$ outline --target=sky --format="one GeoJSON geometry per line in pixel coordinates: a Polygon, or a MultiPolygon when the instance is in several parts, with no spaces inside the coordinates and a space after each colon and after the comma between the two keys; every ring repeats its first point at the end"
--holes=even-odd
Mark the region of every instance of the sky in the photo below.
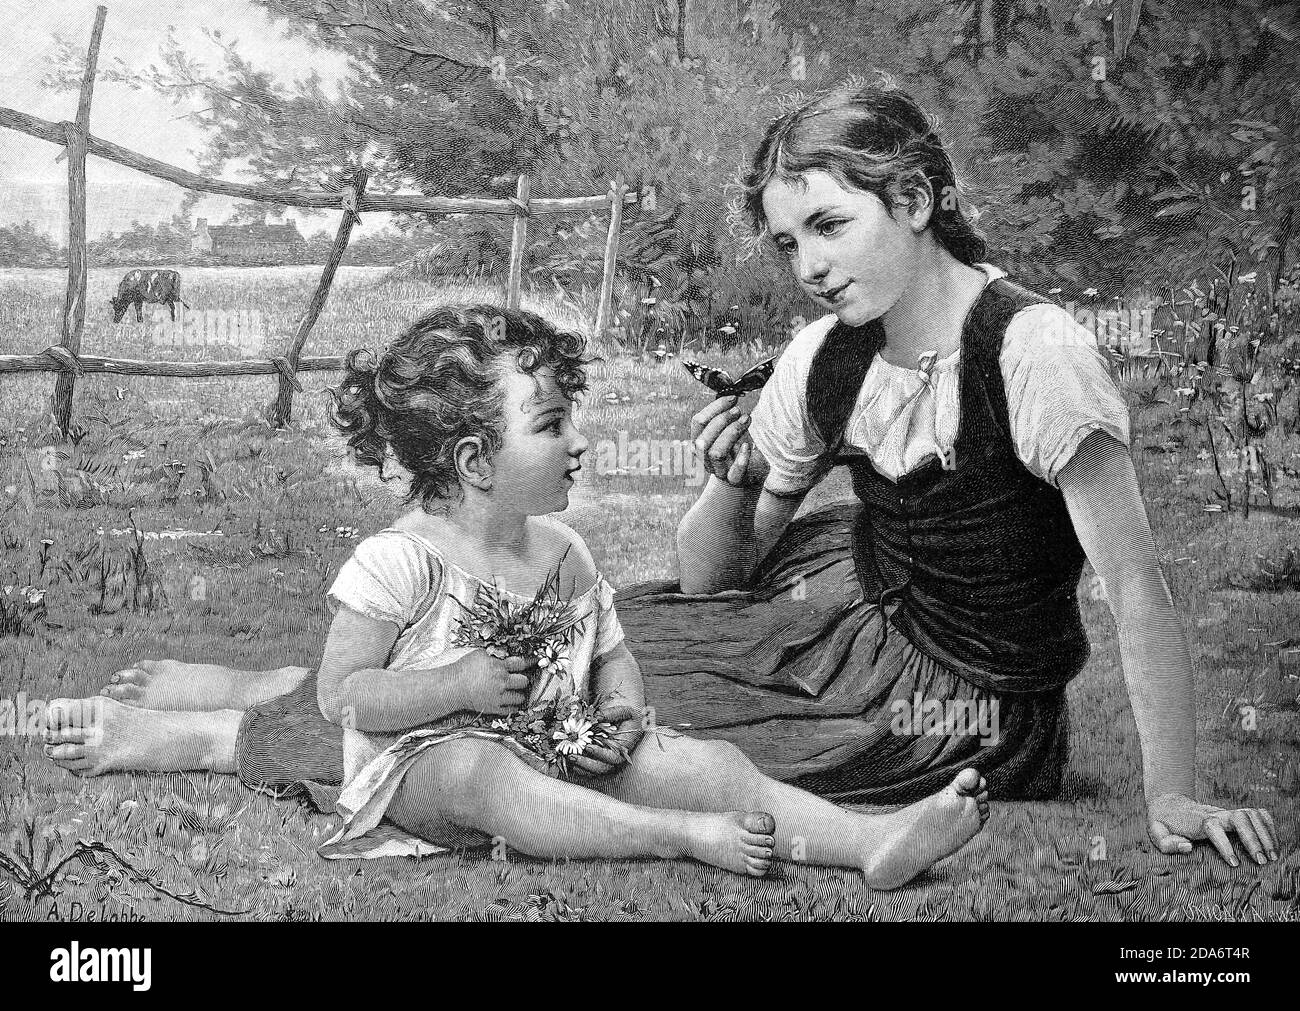
{"type": "MultiPolygon", "coordinates": [[[[239,41],[239,51],[258,68],[272,70],[286,84],[317,69],[327,87],[345,72],[343,59],[289,38],[248,0],[104,0],[108,10],[100,52],[101,68],[117,57],[139,69],[157,61],[170,24],[192,57],[215,66],[220,52],[200,29],[219,28],[226,39],[239,41]]],[[[56,32],[84,52],[94,23],[97,0],[0,0],[0,21],[7,37],[0,51],[0,105],[54,122],[75,118],[77,91],[55,92],[39,86],[53,52],[56,32]]],[[[195,170],[203,130],[180,116],[202,107],[196,98],[179,105],[155,93],[97,80],[92,103],[91,134],[186,169],[195,170]]],[[[63,148],[10,130],[0,129],[0,226],[26,221],[66,242],[67,161],[54,161],[63,148]]],[[[169,183],[92,156],[87,159],[87,225],[90,238],[127,227],[135,219],[147,224],[167,219],[178,210],[185,191],[169,183]]],[[[224,221],[235,201],[222,197],[205,197],[192,212],[216,224],[224,221]]],[[[337,226],[336,216],[320,216],[299,222],[304,234],[337,226]]],[[[358,233],[372,232],[386,225],[389,215],[367,214],[358,233]]],[[[246,180],[230,169],[223,178],[246,180]]]]}

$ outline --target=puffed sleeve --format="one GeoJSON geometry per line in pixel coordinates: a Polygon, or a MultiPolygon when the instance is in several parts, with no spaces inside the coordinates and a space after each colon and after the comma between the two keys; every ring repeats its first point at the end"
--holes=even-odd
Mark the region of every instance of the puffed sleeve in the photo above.
{"type": "Polygon", "coordinates": [[[805,492],[816,484],[833,465],[827,457],[827,449],[808,416],[806,396],[808,377],[814,354],[837,319],[833,314],[816,321],[796,334],[777,362],[773,375],[763,388],[753,412],[749,433],[756,447],[764,456],[771,468],[764,487],[775,495],[792,495],[805,492]]]}
{"type": "Polygon", "coordinates": [[[597,658],[604,655],[624,641],[624,633],[614,607],[614,588],[598,573],[596,582],[595,607],[597,626],[597,636],[592,656],[597,658]]]}
{"type": "Polygon", "coordinates": [[[1006,391],[1011,432],[1018,456],[1034,474],[1055,485],[1059,475],[1084,439],[1094,431],[1104,430],[1126,446],[1130,443],[1129,409],[1113,380],[1093,334],[1075,321],[1065,309],[1056,305],[1039,305],[1018,312],[1009,325],[999,361],[1006,391]]]}
{"type": "Polygon", "coordinates": [[[360,541],[351,557],[344,562],[327,594],[327,606],[333,614],[343,605],[376,620],[391,622],[404,629],[410,624],[413,617],[437,590],[441,574],[437,559],[411,539],[389,530],[360,541]]]}

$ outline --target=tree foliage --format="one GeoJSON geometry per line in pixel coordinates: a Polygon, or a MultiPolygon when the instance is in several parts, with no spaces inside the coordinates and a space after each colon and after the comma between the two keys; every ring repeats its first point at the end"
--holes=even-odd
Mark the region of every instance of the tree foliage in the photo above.
{"type": "Polygon", "coordinates": [[[191,229],[186,218],[178,213],[169,221],[150,224],[133,221],[131,226],[118,233],[107,233],[88,243],[88,253],[92,264],[157,264],[179,262],[187,258],[191,251],[191,229]]]}
{"type": "MultiPolygon", "coordinates": [[[[267,181],[330,189],[364,163],[374,191],[510,196],[518,173],[529,173],[535,197],[601,193],[616,172],[655,201],[627,215],[620,265],[631,279],[644,279],[679,328],[702,331],[719,312],[754,307],[772,316],[799,312],[793,284],[773,260],[738,264],[725,219],[725,188],[781,105],[873,67],[889,71],[938,116],[996,261],[1030,285],[1116,294],[1139,284],[1162,287],[1228,261],[1273,280],[1290,266],[1300,185],[1295,143],[1300,105],[1295,88],[1300,21],[1285,0],[1243,0],[1201,7],[1160,0],[853,0],[654,0],[630,5],[611,0],[255,0],[278,23],[313,46],[346,59],[346,79],[330,88],[318,73],[288,84],[242,57],[237,43],[211,28],[221,65],[203,67],[172,38],[155,64],[142,72],[109,60],[102,74],[180,98],[202,98],[194,118],[209,128],[201,166],[212,173],[238,165],[267,181]]],[[[604,231],[600,217],[532,220],[529,267],[562,275],[590,275],[598,268],[604,231]]],[[[419,223],[433,242],[459,238],[481,250],[509,248],[509,218],[437,219],[419,223]]],[[[80,74],[71,51],[50,77],[74,85],[80,74]]]]}
{"type": "Polygon", "coordinates": [[[0,266],[52,266],[65,261],[65,251],[48,234],[38,230],[30,220],[8,227],[0,226],[0,266]]]}
{"type": "Polygon", "coordinates": [[[1000,263],[1032,284],[1098,288],[1110,295],[1143,283],[1158,287],[1200,273],[1211,262],[1236,260],[1241,273],[1258,266],[1273,279],[1284,273],[1300,179],[1294,138],[1300,135],[1300,101],[1295,90],[1300,23],[1291,6],[1274,0],[1241,0],[1211,7],[1156,0],[1093,3],[1087,0],[974,0],[960,4],[927,0],[902,7],[844,1],[816,8],[821,41],[842,65],[871,61],[897,74],[903,84],[940,115],[1000,263]]]}

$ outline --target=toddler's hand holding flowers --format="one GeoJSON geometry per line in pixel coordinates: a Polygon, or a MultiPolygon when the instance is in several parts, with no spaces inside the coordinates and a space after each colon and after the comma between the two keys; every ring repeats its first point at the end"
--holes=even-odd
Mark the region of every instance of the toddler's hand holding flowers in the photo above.
{"type": "MultiPolygon", "coordinates": [[[[471,605],[460,604],[464,613],[454,630],[452,645],[478,647],[489,656],[502,660],[527,658],[529,676],[539,676],[539,683],[525,687],[520,707],[530,698],[537,700],[546,697],[551,687],[561,683],[568,676],[569,646],[583,622],[569,600],[560,598],[558,590],[559,565],[531,601],[523,604],[512,603],[492,584],[481,584],[471,605]]],[[[481,709],[484,713],[497,710],[481,709]]]]}
{"type": "Polygon", "coordinates": [[[632,707],[606,708],[603,697],[591,703],[580,695],[570,669],[572,644],[583,622],[570,600],[559,596],[558,567],[530,602],[513,604],[492,584],[481,585],[472,604],[462,606],[465,613],[453,633],[453,645],[474,647],[466,681],[473,687],[473,700],[465,707],[480,715],[475,725],[504,736],[545,763],[546,768],[567,778],[572,772],[603,776],[630,759],[625,737],[640,734],[640,716],[632,707]],[[621,731],[617,723],[626,722],[630,728],[621,731]]]}
{"type": "Polygon", "coordinates": [[[580,755],[575,755],[569,759],[571,766],[590,776],[597,776],[610,774],[629,761],[643,733],[641,712],[632,706],[607,704],[598,711],[595,718],[595,728],[599,729],[601,742],[594,741],[587,745],[580,755]]]}
{"type": "Polygon", "coordinates": [[[512,713],[523,707],[526,702],[530,685],[538,670],[536,658],[515,655],[502,657],[493,656],[487,649],[477,648],[467,655],[464,664],[462,686],[464,709],[485,714],[500,715],[512,713]]]}
{"type": "Polygon", "coordinates": [[[591,776],[605,774],[629,760],[630,756],[618,737],[615,725],[604,720],[599,705],[571,695],[545,700],[506,716],[492,719],[485,728],[513,739],[517,744],[544,761],[547,768],[567,778],[576,770],[591,776]]]}

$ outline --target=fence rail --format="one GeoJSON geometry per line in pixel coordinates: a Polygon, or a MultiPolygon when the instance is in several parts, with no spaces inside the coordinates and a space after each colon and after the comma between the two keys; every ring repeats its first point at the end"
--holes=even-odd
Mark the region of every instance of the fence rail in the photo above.
{"type": "Polygon", "coordinates": [[[628,189],[620,172],[605,195],[564,198],[533,198],[528,175],[519,176],[515,198],[470,198],[368,193],[366,171],[358,171],[339,192],[306,191],[208,178],[92,136],[88,128],[93,89],[107,7],[97,7],[75,122],[53,122],[0,106],[0,126],[63,146],[68,165],[69,223],[68,283],[61,328],[61,342],[36,355],[0,355],[0,372],[58,372],[52,410],[56,424],[66,438],[70,428],[75,378],[86,374],[105,373],[184,377],[202,377],[273,374],[278,376],[277,396],[266,408],[267,421],[277,428],[289,423],[293,391],[301,391],[295,372],[342,369],[342,356],[299,358],[325,303],[360,211],[506,215],[514,218],[511,255],[505,302],[510,308],[518,307],[529,218],[535,215],[610,211],[610,226],[605,251],[596,326],[599,333],[608,320],[623,206],[640,202],[639,194],[628,189]],[[315,291],[282,356],[238,361],[208,362],[152,362],[80,354],[86,307],[87,275],[85,160],[91,154],[191,190],[286,206],[339,209],[342,220],[315,291]]]}
{"type": "MultiPolygon", "coordinates": [[[[149,361],[93,355],[84,355],[77,358],[74,365],[67,365],[59,353],[66,350],[55,344],[53,351],[34,355],[0,355],[0,373],[69,371],[76,375],[104,373],[131,375],[175,377],[213,377],[268,374],[283,374],[284,369],[278,363],[288,364],[286,358],[244,359],[205,362],[149,361]]],[[[336,371],[343,368],[344,355],[300,358],[294,371],[336,371]]]]}
{"type": "MultiPolygon", "coordinates": [[[[244,199],[306,208],[339,209],[341,198],[340,192],[295,190],[205,177],[87,134],[86,153],[129,167],[188,189],[244,199]]],[[[445,197],[414,194],[365,194],[356,203],[357,212],[412,212],[450,214],[472,213],[509,216],[516,215],[530,216],[602,211],[609,208],[608,195],[561,198],[530,198],[525,206],[514,198],[445,197]]],[[[48,121],[7,107],[0,107],[0,126],[62,146],[66,145],[66,128],[75,124],[48,121]]],[[[640,197],[629,191],[624,203],[635,204],[640,197]]]]}

